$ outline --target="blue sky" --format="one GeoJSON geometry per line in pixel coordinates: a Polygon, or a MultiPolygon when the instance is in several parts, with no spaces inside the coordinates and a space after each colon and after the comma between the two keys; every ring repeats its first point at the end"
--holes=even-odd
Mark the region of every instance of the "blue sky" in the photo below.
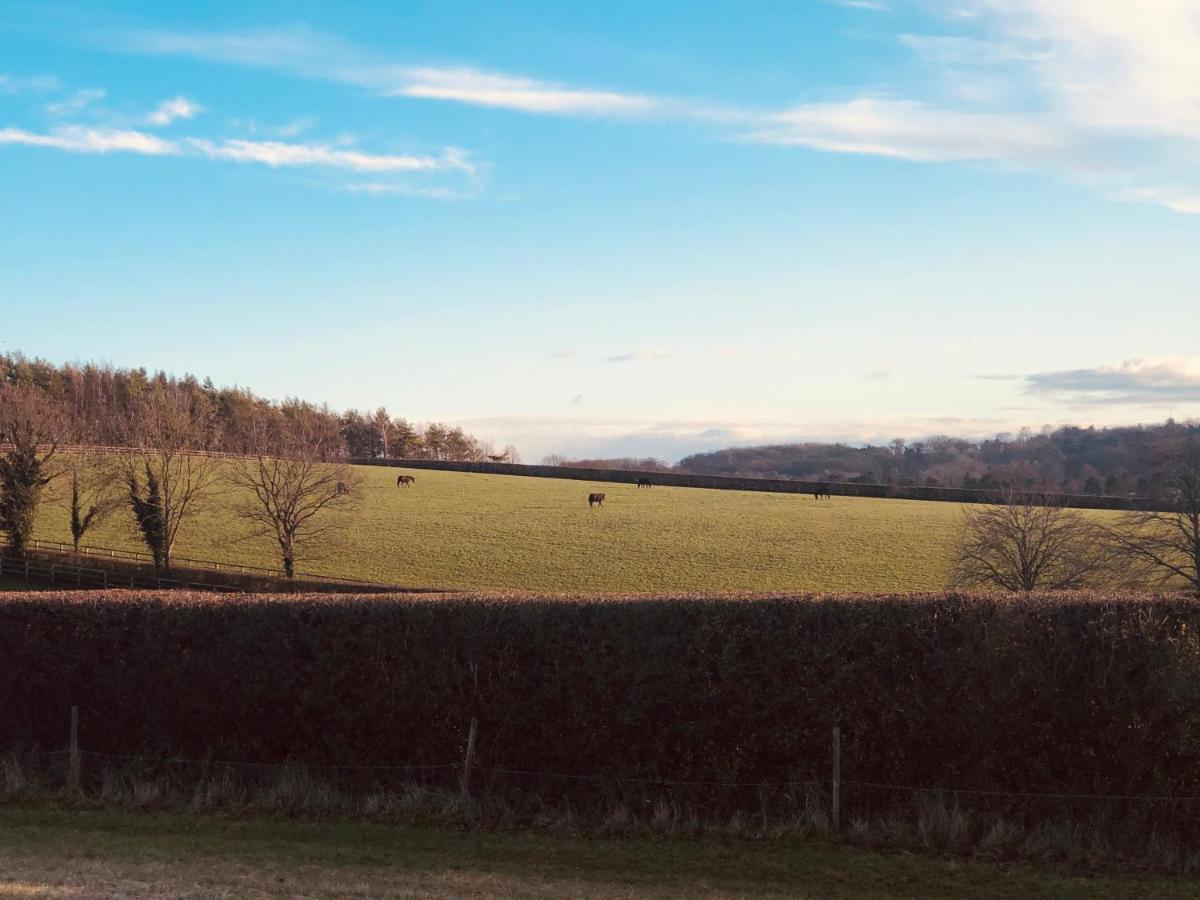
{"type": "Polygon", "coordinates": [[[798,439],[882,440],[939,433],[980,435],[1048,424],[1137,422],[1200,414],[1197,295],[1200,263],[1200,0],[815,0],[743,2],[565,4],[546,2],[0,4],[0,351],[207,375],[278,399],[287,395],[458,423],[533,460],[546,453],[667,456],[731,444],[798,439]]]}

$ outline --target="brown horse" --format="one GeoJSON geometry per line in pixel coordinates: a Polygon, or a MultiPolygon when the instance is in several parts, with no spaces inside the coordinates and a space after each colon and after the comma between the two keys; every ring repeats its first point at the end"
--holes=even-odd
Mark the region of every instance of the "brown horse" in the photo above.
{"type": "Polygon", "coordinates": [[[335,488],[335,494],[338,496],[349,495],[351,492],[351,487],[347,482],[341,481],[337,481],[335,488]]]}
{"type": "Polygon", "coordinates": [[[606,496],[605,493],[589,493],[588,500],[589,508],[596,506],[602,506],[606,496]]]}
{"type": "Polygon", "coordinates": [[[415,483],[415,477],[410,475],[399,475],[396,482],[397,488],[402,486],[406,487],[415,483]]]}
{"type": "Polygon", "coordinates": [[[830,499],[831,495],[830,489],[828,485],[819,485],[814,491],[814,498],[818,500],[823,498],[830,499]]]}
{"type": "Polygon", "coordinates": [[[637,488],[641,488],[644,487],[648,488],[652,487],[652,482],[650,478],[644,478],[646,477],[637,479],[637,488]]]}

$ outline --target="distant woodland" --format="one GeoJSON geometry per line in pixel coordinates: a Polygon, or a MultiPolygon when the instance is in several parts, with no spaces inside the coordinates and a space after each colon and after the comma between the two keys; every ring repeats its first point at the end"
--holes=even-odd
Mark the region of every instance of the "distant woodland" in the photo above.
{"type": "Polygon", "coordinates": [[[1200,438],[1200,423],[1168,421],[1158,425],[1103,428],[1066,427],[1035,432],[1028,430],[977,441],[945,436],[909,441],[897,439],[886,445],[851,446],[847,444],[803,443],[734,448],[686,456],[675,466],[657,459],[573,460],[552,456],[547,462],[603,468],[622,468],[702,474],[873,484],[918,485],[990,490],[1018,489],[1041,492],[1118,496],[1154,494],[1164,461],[1175,456],[1188,440],[1200,438]]]}
{"type": "Polygon", "coordinates": [[[341,413],[293,397],[278,403],[258,397],[246,387],[215,387],[209,378],[202,381],[190,375],[180,377],[97,364],[57,365],[19,355],[0,355],[0,388],[36,398],[43,406],[46,418],[54,420],[53,434],[63,443],[121,446],[129,443],[144,406],[155,397],[169,397],[172,407],[188,417],[192,449],[238,452],[247,448],[253,435],[302,433],[324,456],[366,458],[396,457],[478,461],[495,452],[491,446],[458,428],[438,423],[417,425],[382,408],[367,413],[352,409],[341,413]]]}

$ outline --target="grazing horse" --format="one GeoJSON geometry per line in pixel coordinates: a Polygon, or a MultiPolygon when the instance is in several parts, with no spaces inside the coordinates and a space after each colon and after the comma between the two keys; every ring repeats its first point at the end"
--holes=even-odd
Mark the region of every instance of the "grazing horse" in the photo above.
{"type": "Polygon", "coordinates": [[[602,506],[606,496],[605,493],[589,493],[588,500],[589,508],[596,506],[602,506]]]}
{"type": "Polygon", "coordinates": [[[402,486],[406,487],[415,483],[415,476],[407,475],[398,475],[396,484],[398,488],[402,486]]]}
{"type": "Polygon", "coordinates": [[[814,491],[814,498],[818,500],[823,498],[830,499],[831,495],[830,489],[828,485],[819,485],[814,491]]]}
{"type": "Polygon", "coordinates": [[[340,481],[336,483],[335,491],[335,495],[339,496],[351,494],[351,490],[350,485],[346,482],[340,481]]]}
{"type": "Polygon", "coordinates": [[[643,477],[637,480],[637,488],[641,488],[644,487],[648,488],[652,487],[652,482],[650,478],[643,477]]]}

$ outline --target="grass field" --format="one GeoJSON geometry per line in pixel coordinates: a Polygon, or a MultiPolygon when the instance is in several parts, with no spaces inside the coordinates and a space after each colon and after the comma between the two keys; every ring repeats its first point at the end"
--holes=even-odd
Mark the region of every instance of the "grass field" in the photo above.
{"type": "MultiPolygon", "coordinates": [[[[433,587],[647,592],[660,591],[938,590],[944,587],[960,506],[949,503],[836,497],[818,502],[810,496],[664,487],[639,490],[633,485],[419,470],[413,488],[395,488],[396,468],[362,467],[364,490],[359,510],[346,516],[344,534],[332,544],[301,558],[299,569],[314,573],[433,587]],[[589,509],[585,499],[593,489],[608,494],[604,508],[589,509]]],[[[247,537],[245,527],[228,512],[232,497],[218,497],[207,512],[184,528],[176,553],[227,562],[279,565],[268,539],[247,537]]],[[[127,514],[121,514],[86,539],[95,545],[142,550],[127,514]]],[[[66,511],[44,503],[35,534],[42,539],[70,540],[66,511]]]]}
{"type": "Polygon", "coordinates": [[[0,897],[174,898],[209,897],[419,897],[602,898],[781,897],[839,900],[883,900],[889,898],[960,898],[964,900],[1015,900],[1019,898],[1192,898],[1200,891],[1200,883],[1191,879],[1128,875],[1085,876],[1019,865],[1003,866],[981,861],[944,859],[909,853],[883,853],[795,839],[759,840],[724,838],[585,838],[332,821],[301,821],[272,818],[229,818],[179,813],[68,809],[26,804],[0,805],[0,897]]]}

